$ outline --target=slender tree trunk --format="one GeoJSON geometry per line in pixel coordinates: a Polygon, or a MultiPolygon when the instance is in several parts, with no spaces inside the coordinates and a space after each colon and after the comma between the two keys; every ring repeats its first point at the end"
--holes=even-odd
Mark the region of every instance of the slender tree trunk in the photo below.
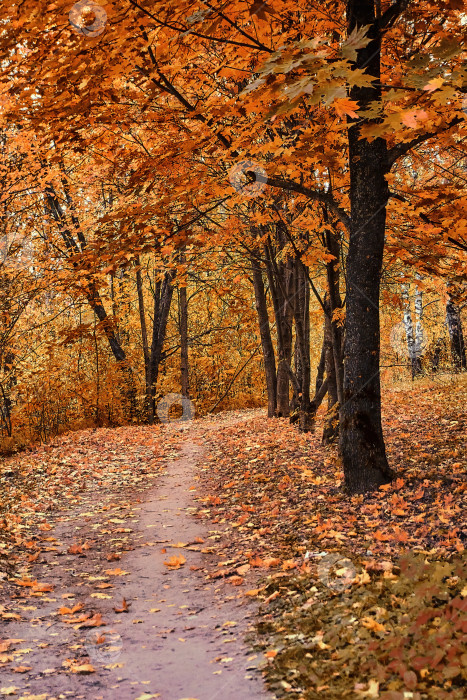
{"type": "Polygon", "coordinates": [[[421,291],[417,291],[415,303],[415,310],[417,319],[415,329],[413,323],[410,304],[409,285],[403,283],[401,292],[403,303],[403,310],[404,308],[403,321],[405,330],[407,346],[411,370],[412,378],[421,373],[421,356],[423,340],[422,337],[422,315],[423,311],[421,291]]]}
{"type": "Polygon", "coordinates": [[[325,338],[324,342],[325,348],[325,362],[326,374],[328,382],[328,407],[325,425],[324,426],[322,440],[324,444],[330,444],[335,441],[339,434],[338,427],[338,396],[336,374],[336,368],[333,347],[333,338],[331,317],[330,310],[330,302],[328,297],[325,297],[325,304],[327,313],[325,317],[325,338]]]}
{"type": "Polygon", "coordinates": [[[188,307],[187,290],[186,286],[181,286],[179,289],[179,322],[180,344],[180,363],[181,385],[181,392],[183,397],[190,398],[189,371],[189,359],[188,336],[188,307]]]}
{"type": "Polygon", "coordinates": [[[299,419],[299,414],[301,395],[302,375],[301,356],[298,342],[296,338],[293,352],[294,358],[294,373],[298,383],[292,383],[293,395],[290,404],[290,423],[296,423],[299,419]]]}
{"type": "Polygon", "coordinates": [[[293,309],[287,298],[292,280],[290,262],[278,265],[274,258],[274,252],[270,244],[266,248],[266,268],[276,323],[278,352],[276,407],[276,415],[280,417],[288,417],[290,412],[290,399],[289,395],[292,349],[292,331],[293,309]]]}
{"type": "Polygon", "coordinates": [[[156,388],[165,337],[170,309],[173,293],[173,281],[175,274],[173,271],[169,271],[164,274],[162,282],[157,282],[154,298],[154,312],[153,329],[149,363],[149,422],[153,424],[156,417],[156,388]]]}
{"type": "MultiPolygon", "coordinates": [[[[414,304],[416,321],[415,326],[415,351],[414,376],[422,373],[422,356],[424,349],[423,320],[423,293],[421,289],[417,287],[415,294],[415,300],[414,304]]],[[[416,272],[416,279],[420,280],[421,276],[416,272]]]]}
{"type": "MultiPolygon", "coordinates": [[[[347,283],[344,386],[343,404],[340,409],[340,449],[343,462],[346,488],[351,493],[371,491],[390,481],[393,475],[387,461],[381,421],[381,395],[379,366],[380,354],[380,330],[379,307],[380,279],[383,256],[388,188],[385,176],[388,165],[386,141],[378,137],[371,142],[361,137],[359,122],[350,121],[348,131],[350,180],[351,227],[347,263],[347,283]]],[[[347,7],[348,34],[358,27],[370,25],[368,36],[372,39],[367,47],[358,50],[355,68],[364,70],[376,79],[372,87],[352,87],[350,98],[357,101],[361,111],[382,97],[379,84],[381,36],[375,20],[375,0],[349,0],[347,7]]]]}
{"type": "MultiPolygon", "coordinates": [[[[46,207],[47,213],[52,215],[57,224],[58,229],[70,257],[81,255],[86,247],[86,241],[75,215],[72,215],[72,221],[76,229],[77,240],[75,239],[56,193],[52,185],[48,184],[45,189],[46,207]]],[[[114,324],[107,314],[100,296],[97,286],[90,272],[87,282],[87,286],[84,293],[87,300],[100,322],[109,343],[110,348],[117,362],[122,363],[126,361],[126,355],[116,333],[114,324]]],[[[79,264],[72,260],[71,265],[75,270],[79,264]]],[[[69,193],[67,193],[67,201],[71,202],[69,193]]]]}
{"type": "Polygon", "coordinates": [[[316,407],[312,404],[310,394],[311,371],[310,360],[310,337],[309,304],[310,297],[309,292],[309,287],[305,272],[305,268],[301,260],[297,259],[295,267],[296,272],[297,292],[295,298],[295,322],[300,351],[301,367],[301,396],[299,416],[299,427],[301,432],[307,432],[313,429],[316,407]]]}
{"type": "MultiPolygon", "coordinates": [[[[333,374],[338,404],[342,406],[343,400],[344,370],[343,359],[343,330],[338,321],[334,317],[334,312],[342,307],[342,301],[340,295],[340,243],[339,238],[336,232],[326,231],[326,246],[330,254],[334,255],[334,260],[327,262],[326,266],[327,276],[328,298],[327,313],[329,314],[330,324],[329,331],[332,343],[331,349],[334,362],[334,369],[333,374]]],[[[325,221],[328,221],[328,214],[324,209],[325,221]]]]}
{"type": "Polygon", "coordinates": [[[292,330],[288,315],[284,314],[282,317],[282,341],[279,353],[279,361],[277,373],[277,408],[276,412],[278,417],[288,417],[290,413],[290,387],[289,370],[292,354],[292,330]]]}
{"type": "Polygon", "coordinates": [[[323,341],[321,353],[319,363],[317,367],[316,381],[315,386],[315,392],[319,391],[324,381],[325,365],[325,358],[326,350],[325,341],[324,337],[325,329],[323,329],[323,341]]]}
{"type": "Polygon", "coordinates": [[[146,416],[149,416],[149,404],[150,388],[149,367],[150,355],[149,351],[147,327],[142,276],[139,256],[136,257],[136,282],[138,302],[138,308],[140,323],[145,375],[145,404],[143,409],[146,416]]]}
{"type": "Polygon", "coordinates": [[[268,417],[273,418],[276,413],[277,387],[277,380],[275,354],[270,329],[269,318],[267,306],[266,296],[260,262],[254,256],[250,256],[250,261],[252,272],[252,276],[256,307],[258,318],[261,341],[268,400],[268,417]]]}
{"type": "Polygon", "coordinates": [[[450,296],[446,308],[446,321],[450,338],[451,356],[454,369],[457,372],[467,369],[466,354],[466,350],[459,308],[454,302],[450,296]]]}
{"type": "MultiPolygon", "coordinates": [[[[336,231],[327,230],[325,236],[326,249],[335,258],[327,262],[326,266],[327,278],[327,292],[324,300],[325,314],[325,338],[324,336],[326,373],[328,380],[328,409],[322,439],[324,444],[330,444],[338,438],[339,432],[339,408],[343,401],[344,368],[343,363],[343,329],[335,315],[335,311],[342,309],[342,302],[340,294],[340,240],[336,231]]],[[[327,209],[323,208],[324,220],[329,221],[327,209]]]]}

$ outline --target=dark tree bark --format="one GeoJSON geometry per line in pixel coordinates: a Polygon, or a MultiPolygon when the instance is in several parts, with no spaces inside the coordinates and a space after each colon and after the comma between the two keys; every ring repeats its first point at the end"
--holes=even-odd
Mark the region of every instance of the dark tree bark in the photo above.
{"type": "MultiPolygon", "coordinates": [[[[346,489],[351,493],[368,492],[391,480],[392,475],[386,456],[381,421],[381,395],[379,366],[380,346],[379,291],[383,256],[388,186],[384,176],[388,169],[387,143],[383,138],[377,138],[371,142],[361,137],[359,125],[367,120],[363,119],[358,122],[349,119],[348,138],[349,152],[351,223],[347,265],[346,330],[344,356],[344,386],[343,401],[340,411],[340,449],[343,461],[346,489]]],[[[376,79],[372,87],[352,87],[350,98],[357,101],[361,111],[382,97],[379,85],[381,34],[375,15],[375,0],[350,0],[347,4],[347,22],[349,35],[356,27],[370,25],[368,36],[372,39],[367,47],[358,50],[355,69],[363,69],[376,79]]]]}
{"type": "Polygon", "coordinates": [[[445,350],[445,344],[443,339],[438,339],[435,344],[431,356],[431,368],[433,373],[436,373],[439,369],[441,358],[443,354],[443,350],[445,350]]]}
{"type": "Polygon", "coordinates": [[[268,401],[268,417],[273,418],[276,414],[277,384],[276,363],[273,343],[271,335],[270,328],[266,296],[260,262],[255,256],[251,255],[250,260],[255,298],[262,348],[265,375],[268,401]]]}
{"type": "Polygon", "coordinates": [[[273,305],[276,324],[278,353],[277,372],[276,411],[277,417],[288,417],[290,412],[290,395],[289,397],[292,351],[292,335],[293,307],[289,300],[291,296],[291,285],[293,284],[292,261],[277,263],[271,242],[265,247],[266,259],[266,269],[273,305]]]}
{"type": "Polygon", "coordinates": [[[183,397],[190,398],[189,369],[188,327],[188,307],[187,290],[186,286],[181,286],[179,289],[179,323],[180,345],[180,363],[181,385],[181,392],[183,397]]]}
{"type": "Polygon", "coordinates": [[[450,340],[451,356],[453,367],[456,372],[467,369],[466,354],[466,350],[459,308],[450,297],[446,306],[446,319],[450,340]]]}
{"type": "MultiPolygon", "coordinates": [[[[327,278],[327,291],[324,302],[325,314],[325,355],[326,373],[328,380],[328,409],[322,440],[324,444],[332,444],[339,436],[339,408],[343,402],[343,386],[344,378],[343,355],[343,329],[335,317],[335,312],[343,307],[340,292],[340,242],[338,232],[327,229],[323,241],[328,252],[335,258],[327,262],[326,266],[327,278]]],[[[324,220],[328,223],[329,219],[327,208],[323,207],[324,220]]]]}
{"type": "Polygon", "coordinates": [[[138,307],[140,322],[141,334],[145,372],[146,384],[148,383],[149,351],[147,326],[143,290],[143,286],[139,256],[136,257],[136,282],[138,302],[138,307]]]}
{"type": "Polygon", "coordinates": [[[335,359],[333,349],[333,338],[329,297],[326,295],[325,302],[326,307],[324,344],[325,352],[325,366],[328,385],[328,407],[325,425],[324,426],[322,440],[324,444],[330,444],[335,441],[339,434],[338,427],[338,392],[337,388],[335,359]]]}
{"type": "Polygon", "coordinates": [[[290,402],[290,414],[289,418],[291,423],[296,423],[299,418],[299,412],[301,395],[302,375],[301,357],[300,352],[299,345],[296,338],[293,352],[294,360],[294,372],[297,382],[292,384],[292,388],[293,392],[291,401],[290,402]]]}
{"type": "MultiPolygon", "coordinates": [[[[327,285],[328,289],[326,311],[329,317],[329,330],[331,345],[331,355],[334,362],[334,368],[333,372],[336,398],[340,405],[342,405],[343,399],[344,370],[343,361],[343,330],[334,316],[335,311],[342,308],[342,301],[340,295],[340,243],[338,233],[327,231],[325,241],[327,250],[334,256],[334,261],[329,261],[326,265],[327,277],[327,285]]],[[[327,220],[327,213],[325,210],[325,220],[327,220]]]]}
{"type": "Polygon", "coordinates": [[[317,367],[317,370],[315,386],[315,394],[319,391],[324,381],[325,365],[325,356],[326,350],[324,336],[324,328],[323,331],[323,341],[321,353],[319,363],[317,367]]]}
{"type": "Polygon", "coordinates": [[[300,259],[296,259],[295,264],[296,289],[295,298],[295,323],[297,338],[299,344],[301,375],[301,396],[299,412],[299,427],[302,432],[307,432],[313,429],[314,425],[314,420],[317,408],[312,403],[310,395],[311,370],[310,361],[310,332],[309,309],[310,293],[304,265],[300,259]]]}
{"type": "Polygon", "coordinates": [[[157,281],[154,296],[153,328],[148,371],[149,385],[147,389],[149,392],[149,413],[148,417],[150,424],[153,424],[156,418],[156,386],[158,377],[169,314],[173,295],[173,280],[175,276],[175,271],[166,271],[163,276],[162,281],[157,281]]]}

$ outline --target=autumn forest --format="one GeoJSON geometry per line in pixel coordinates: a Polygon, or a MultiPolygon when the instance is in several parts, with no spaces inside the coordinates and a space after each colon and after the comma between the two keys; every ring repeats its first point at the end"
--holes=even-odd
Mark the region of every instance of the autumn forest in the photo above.
{"type": "Polygon", "coordinates": [[[2,0],[0,20],[0,697],[197,700],[381,698],[385,700],[463,698],[467,681],[466,439],[467,427],[467,6],[464,0],[211,0],[2,0]]]}

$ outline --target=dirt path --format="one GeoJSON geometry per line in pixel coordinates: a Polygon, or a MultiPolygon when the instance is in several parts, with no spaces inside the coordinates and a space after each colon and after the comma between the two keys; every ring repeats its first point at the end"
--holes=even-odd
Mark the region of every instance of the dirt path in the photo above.
{"type": "MultiPolygon", "coordinates": [[[[263,659],[247,648],[243,640],[254,612],[229,584],[208,580],[203,570],[210,558],[208,539],[219,535],[207,532],[204,525],[190,514],[194,501],[196,468],[203,454],[202,439],[194,423],[181,434],[181,455],[168,463],[166,471],[140,508],[129,514],[134,531],[133,550],[122,554],[120,561],[105,565],[112,571],[129,572],[113,576],[102,576],[102,560],[85,557],[78,559],[70,568],[69,560],[50,554],[48,565],[34,575],[54,584],[53,594],[22,606],[22,621],[10,621],[1,636],[25,641],[13,643],[14,662],[0,668],[0,690],[11,689],[14,698],[29,693],[48,700],[60,697],[84,698],[88,700],[131,700],[159,697],[163,700],[194,698],[201,700],[253,700],[273,697],[265,692],[257,666],[263,659]],[[65,624],[66,615],[57,615],[58,608],[84,602],[84,607],[103,619],[105,626],[79,628],[77,624],[65,624]],[[180,554],[187,560],[180,568],[172,570],[163,563],[180,554]],[[121,609],[123,597],[129,605],[129,611],[118,613],[113,608],[121,609]],[[102,582],[98,590],[89,587],[89,580],[102,582]],[[188,548],[170,547],[181,542],[194,544],[188,548]]],[[[76,515],[55,529],[53,534],[66,549],[83,523],[76,515]]],[[[78,620],[81,611],[77,610],[67,619],[78,620]]],[[[93,529],[92,519],[88,518],[87,527],[93,529]]]]}

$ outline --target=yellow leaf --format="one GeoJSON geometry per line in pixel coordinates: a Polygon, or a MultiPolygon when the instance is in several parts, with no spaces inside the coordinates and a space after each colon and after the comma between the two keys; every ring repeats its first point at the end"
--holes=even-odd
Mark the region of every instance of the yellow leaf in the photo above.
{"type": "Polygon", "coordinates": [[[126,575],[130,573],[119,568],[115,568],[117,569],[109,569],[105,570],[105,573],[110,576],[117,576],[126,575]]]}
{"type": "Polygon", "coordinates": [[[432,92],[438,89],[442,86],[444,81],[443,78],[439,77],[438,78],[434,78],[429,81],[423,88],[423,90],[428,92],[432,92]]]}
{"type": "Polygon", "coordinates": [[[100,599],[110,599],[113,597],[109,595],[104,593],[92,593],[91,596],[92,597],[100,599]]]}
{"type": "Polygon", "coordinates": [[[82,664],[80,665],[72,665],[71,664],[70,669],[73,673],[80,674],[88,674],[93,673],[95,672],[95,668],[90,664],[82,664]]]}

